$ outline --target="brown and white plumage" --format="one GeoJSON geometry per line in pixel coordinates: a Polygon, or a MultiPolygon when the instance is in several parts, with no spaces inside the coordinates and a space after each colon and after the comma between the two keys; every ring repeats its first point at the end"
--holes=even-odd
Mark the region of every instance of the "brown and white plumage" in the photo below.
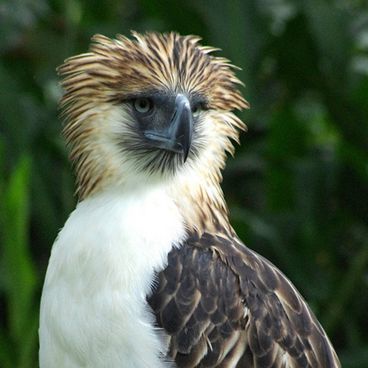
{"type": "Polygon", "coordinates": [[[207,367],[338,367],[339,363],[331,345],[321,326],[295,288],[277,268],[264,258],[247,248],[235,237],[228,237],[223,234],[214,234],[204,233],[199,239],[195,234],[181,249],[172,251],[169,255],[169,265],[159,276],[160,284],[148,301],[156,313],[158,325],[164,328],[171,336],[169,354],[175,358],[179,366],[188,367],[200,366],[207,367]]]}
{"type": "Polygon", "coordinates": [[[228,220],[228,212],[220,185],[227,152],[233,153],[232,140],[238,141],[239,130],[245,129],[245,125],[233,114],[233,110],[249,107],[237,88],[239,82],[229,61],[211,54],[215,49],[198,45],[199,38],[175,34],[133,33],[133,39],[118,35],[115,41],[100,35],[94,36],[90,52],[69,59],[59,69],[65,94],[61,103],[65,120],[64,134],[69,145],[77,176],[77,187],[80,203],[56,241],[45,284],[41,309],[40,352],[41,368],[56,361],[60,367],[69,366],[109,367],[126,366],[138,367],[163,366],[172,362],[181,367],[339,367],[340,363],[325,333],[306,303],[292,284],[274,265],[244,245],[237,237],[228,220]],[[98,222],[90,227],[91,238],[79,240],[75,230],[79,224],[88,224],[88,216],[98,222]],[[76,316],[74,328],[66,322],[50,322],[60,315],[62,320],[76,316]],[[86,315],[92,324],[107,323],[110,329],[88,327],[86,315]],[[69,304],[58,310],[61,289],[69,304]],[[146,348],[138,355],[140,344],[146,348]],[[115,302],[115,295],[125,303],[115,302]],[[68,248],[71,238],[76,244],[68,248]],[[63,249],[72,249],[68,255],[63,249]]]}

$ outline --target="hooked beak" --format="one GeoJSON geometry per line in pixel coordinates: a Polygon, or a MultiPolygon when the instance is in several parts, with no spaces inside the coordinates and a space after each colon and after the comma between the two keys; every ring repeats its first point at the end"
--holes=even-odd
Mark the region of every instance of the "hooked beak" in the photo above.
{"type": "Polygon", "coordinates": [[[161,131],[147,130],[143,133],[153,146],[173,152],[183,154],[185,163],[188,156],[190,149],[192,137],[193,123],[193,118],[189,100],[184,94],[179,94],[176,96],[175,103],[174,112],[169,123],[161,131]]]}

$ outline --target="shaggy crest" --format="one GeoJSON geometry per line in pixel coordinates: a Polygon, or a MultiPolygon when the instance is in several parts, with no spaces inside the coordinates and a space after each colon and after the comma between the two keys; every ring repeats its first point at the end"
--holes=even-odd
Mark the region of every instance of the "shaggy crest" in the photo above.
{"type": "MultiPolygon", "coordinates": [[[[152,91],[160,91],[168,93],[185,93],[189,95],[198,95],[206,101],[204,108],[212,120],[213,128],[219,136],[221,143],[214,147],[222,161],[212,167],[212,173],[219,181],[221,177],[219,172],[224,165],[226,151],[233,153],[232,140],[238,141],[238,129],[245,129],[244,123],[233,114],[231,110],[247,108],[248,104],[241,95],[237,87],[241,83],[236,77],[233,71],[233,67],[226,58],[212,56],[210,53],[218,49],[199,45],[200,38],[195,36],[181,36],[175,33],[161,34],[154,33],[140,34],[133,32],[133,40],[119,34],[114,40],[101,35],[93,36],[90,52],[69,58],[58,70],[65,93],[61,101],[61,106],[65,122],[64,134],[71,149],[71,157],[76,169],[78,186],[77,191],[81,199],[97,190],[101,182],[114,175],[112,170],[96,166],[96,135],[99,128],[96,122],[102,115],[107,116],[111,106],[117,106],[133,98],[152,91]]],[[[163,156],[159,166],[170,161],[167,156],[163,156]]],[[[137,161],[136,167],[144,166],[148,163],[142,164],[137,161]]],[[[155,156],[146,160],[155,161],[155,156]]],[[[135,142],[136,147],[141,142],[135,142]]]]}

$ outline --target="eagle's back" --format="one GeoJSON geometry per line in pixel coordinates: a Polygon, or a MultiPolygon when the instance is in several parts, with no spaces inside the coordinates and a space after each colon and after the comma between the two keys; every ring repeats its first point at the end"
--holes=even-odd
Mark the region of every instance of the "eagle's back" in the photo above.
{"type": "Polygon", "coordinates": [[[163,328],[170,336],[169,357],[173,358],[179,367],[312,367],[331,368],[340,366],[335,353],[325,333],[306,303],[292,284],[276,267],[259,255],[242,244],[235,236],[205,234],[199,238],[195,236],[189,238],[182,247],[172,249],[168,257],[168,266],[158,276],[159,281],[155,291],[148,301],[155,313],[158,326],[163,328]]]}

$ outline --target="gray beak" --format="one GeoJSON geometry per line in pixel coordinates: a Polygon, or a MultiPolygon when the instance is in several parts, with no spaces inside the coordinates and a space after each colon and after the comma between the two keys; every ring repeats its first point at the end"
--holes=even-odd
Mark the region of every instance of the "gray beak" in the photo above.
{"type": "Polygon", "coordinates": [[[150,130],[144,132],[145,137],[150,140],[153,146],[177,153],[181,153],[184,157],[184,162],[187,159],[190,149],[192,139],[193,123],[193,118],[189,100],[184,94],[177,94],[175,101],[175,105],[173,114],[169,123],[166,127],[158,132],[150,130]]]}

